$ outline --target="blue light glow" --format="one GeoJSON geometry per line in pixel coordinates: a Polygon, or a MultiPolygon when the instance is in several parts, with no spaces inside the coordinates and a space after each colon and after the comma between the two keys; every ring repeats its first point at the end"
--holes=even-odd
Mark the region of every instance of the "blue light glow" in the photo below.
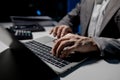
{"type": "Polygon", "coordinates": [[[37,15],[41,15],[41,11],[40,10],[36,10],[37,15]]]}

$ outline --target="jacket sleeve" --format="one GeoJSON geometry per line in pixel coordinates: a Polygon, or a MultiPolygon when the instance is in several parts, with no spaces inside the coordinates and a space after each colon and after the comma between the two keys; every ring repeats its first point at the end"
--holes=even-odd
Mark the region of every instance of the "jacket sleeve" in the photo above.
{"type": "Polygon", "coordinates": [[[118,39],[109,38],[99,37],[95,37],[94,39],[98,46],[99,47],[101,56],[103,57],[107,56],[105,57],[110,56],[116,56],[120,57],[120,38],[118,39]]]}
{"type": "Polygon", "coordinates": [[[97,44],[100,50],[101,56],[105,57],[106,55],[106,57],[109,56],[115,56],[120,58],[120,11],[119,9],[115,17],[114,18],[116,25],[117,26],[119,30],[118,29],[119,33],[118,31],[119,34],[117,34],[118,36],[117,40],[116,38],[112,38],[98,37],[94,37],[94,40],[97,44]]]}
{"type": "Polygon", "coordinates": [[[73,9],[65,16],[59,21],[58,25],[67,25],[71,27],[71,29],[74,25],[74,27],[80,24],[80,3],[81,2],[77,3],[76,7],[73,9]]]}

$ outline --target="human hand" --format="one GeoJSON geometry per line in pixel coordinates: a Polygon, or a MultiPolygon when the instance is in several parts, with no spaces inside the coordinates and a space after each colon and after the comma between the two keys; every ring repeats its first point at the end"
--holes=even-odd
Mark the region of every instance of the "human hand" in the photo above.
{"type": "Polygon", "coordinates": [[[57,25],[59,26],[55,26],[50,32],[50,34],[53,34],[53,36],[58,38],[62,37],[68,33],[72,33],[72,30],[69,26],[65,25],[57,25]]]}
{"type": "Polygon", "coordinates": [[[93,40],[92,38],[81,36],[74,34],[68,33],[70,34],[64,35],[66,36],[59,38],[61,39],[57,39],[57,41],[56,41],[54,46],[51,51],[52,54],[57,57],[63,58],[69,56],[71,53],[76,51],[81,53],[85,53],[93,51],[97,51],[98,49],[97,45],[96,44],[93,40]]]}

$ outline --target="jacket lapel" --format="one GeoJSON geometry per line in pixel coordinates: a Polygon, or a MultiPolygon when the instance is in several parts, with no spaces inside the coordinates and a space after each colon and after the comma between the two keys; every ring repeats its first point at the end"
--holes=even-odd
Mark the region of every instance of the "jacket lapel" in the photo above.
{"type": "Polygon", "coordinates": [[[84,27],[82,28],[82,35],[85,35],[87,30],[87,28],[92,14],[93,8],[94,7],[94,2],[95,2],[95,0],[83,0],[83,1],[87,1],[82,4],[86,4],[84,6],[82,6],[82,10],[83,12],[81,12],[82,14],[81,17],[83,17],[82,19],[83,19],[83,21],[84,22],[83,25],[84,27]],[[83,17],[84,14],[84,17],[83,17]],[[85,11],[85,12],[84,11],[85,11]]]}
{"type": "Polygon", "coordinates": [[[119,7],[120,9],[120,0],[111,0],[107,7],[105,11],[105,16],[104,14],[105,18],[104,16],[103,20],[99,33],[100,36],[100,34],[103,30],[109,21],[118,9],[119,7]]]}

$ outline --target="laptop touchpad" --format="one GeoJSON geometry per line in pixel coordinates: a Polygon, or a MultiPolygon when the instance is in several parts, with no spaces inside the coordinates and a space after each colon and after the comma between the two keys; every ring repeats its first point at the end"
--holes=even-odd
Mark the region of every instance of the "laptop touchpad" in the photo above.
{"type": "Polygon", "coordinates": [[[41,37],[37,39],[35,39],[35,41],[45,44],[48,46],[52,47],[54,44],[54,38],[49,36],[44,36],[42,37],[41,37]]]}
{"type": "Polygon", "coordinates": [[[47,46],[53,47],[54,43],[53,41],[51,42],[46,43],[47,46]]]}

